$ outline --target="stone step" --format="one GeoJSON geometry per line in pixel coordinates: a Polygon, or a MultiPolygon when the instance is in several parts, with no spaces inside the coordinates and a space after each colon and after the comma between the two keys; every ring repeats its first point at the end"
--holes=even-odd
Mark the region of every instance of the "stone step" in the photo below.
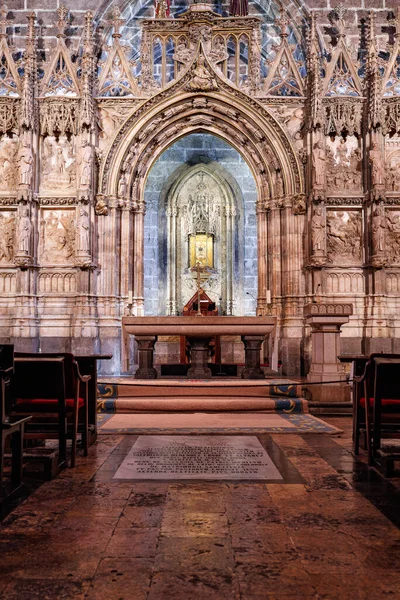
{"type": "Polygon", "coordinates": [[[128,413],[137,412],[162,412],[181,411],[185,412],[202,411],[212,412],[233,411],[259,411],[296,413],[308,413],[307,400],[300,398],[246,397],[233,395],[229,396],[218,396],[214,395],[204,396],[181,396],[167,397],[159,395],[151,397],[123,397],[99,400],[99,412],[106,412],[128,413]]]}

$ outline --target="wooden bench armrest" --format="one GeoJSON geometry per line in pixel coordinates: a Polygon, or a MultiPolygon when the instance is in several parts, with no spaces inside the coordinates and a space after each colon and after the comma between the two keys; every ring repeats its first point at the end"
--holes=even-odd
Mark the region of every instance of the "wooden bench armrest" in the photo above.
{"type": "Polygon", "coordinates": [[[365,366],[362,375],[356,376],[353,377],[353,381],[357,383],[360,383],[365,380],[366,375],[369,367],[372,363],[373,361],[369,359],[365,366]]]}
{"type": "Polygon", "coordinates": [[[80,381],[85,383],[89,381],[91,379],[91,375],[82,375],[80,372],[78,363],[75,359],[73,362],[73,363],[76,375],[80,381]]]}

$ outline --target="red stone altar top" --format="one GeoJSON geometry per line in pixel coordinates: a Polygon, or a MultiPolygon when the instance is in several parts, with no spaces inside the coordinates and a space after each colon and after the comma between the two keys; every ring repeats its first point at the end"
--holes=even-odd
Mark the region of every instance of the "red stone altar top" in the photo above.
{"type": "Polygon", "coordinates": [[[122,324],[126,332],[132,335],[154,335],[158,336],[169,335],[181,335],[201,337],[208,337],[216,335],[265,335],[271,333],[275,326],[276,318],[270,317],[214,316],[209,317],[191,316],[168,316],[166,317],[123,317],[122,324]]]}

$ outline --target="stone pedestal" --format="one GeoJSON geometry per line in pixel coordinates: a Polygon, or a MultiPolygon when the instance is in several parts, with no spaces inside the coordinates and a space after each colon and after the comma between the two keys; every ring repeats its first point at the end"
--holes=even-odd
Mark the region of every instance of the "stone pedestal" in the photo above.
{"type": "Polygon", "coordinates": [[[191,366],[187,373],[187,378],[192,379],[210,379],[212,375],[211,371],[207,365],[209,352],[209,344],[212,338],[212,337],[205,338],[187,337],[190,344],[190,354],[191,366]]]}
{"type": "Polygon", "coordinates": [[[139,366],[134,376],[137,379],[157,379],[157,372],[153,365],[153,360],[154,346],[158,336],[146,336],[136,335],[136,339],[138,346],[138,362],[139,366]]]}
{"type": "Polygon", "coordinates": [[[353,305],[341,303],[315,303],[304,306],[304,314],[306,323],[311,326],[312,358],[309,372],[307,376],[308,382],[315,384],[321,383],[326,385],[313,385],[309,387],[314,402],[341,402],[350,400],[350,387],[345,384],[346,378],[342,365],[337,358],[340,354],[340,336],[341,326],[349,322],[349,317],[353,312],[353,305]]]}
{"type": "Polygon", "coordinates": [[[264,379],[265,375],[260,365],[260,358],[261,346],[265,339],[265,335],[243,335],[242,339],[245,349],[245,367],[242,372],[241,377],[244,379],[264,379]]]}

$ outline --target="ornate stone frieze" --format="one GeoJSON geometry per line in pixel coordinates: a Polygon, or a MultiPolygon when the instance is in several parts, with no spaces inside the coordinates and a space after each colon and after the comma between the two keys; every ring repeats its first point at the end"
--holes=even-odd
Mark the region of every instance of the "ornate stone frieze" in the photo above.
{"type": "Polygon", "coordinates": [[[13,131],[18,131],[20,123],[19,122],[19,110],[20,100],[15,98],[10,98],[0,97],[0,133],[5,133],[13,131]]]}
{"type": "Polygon", "coordinates": [[[39,205],[46,206],[71,206],[77,204],[77,198],[74,196],[69,197],[63,196],[46,197],[42,196],[38,196],[38,201],[39,205]]]}
{"type": "Polygon", "coordinates": [[[76,135],[78,132],[79,116],[80,102],[76,99],[57,97],[50,97],[41,99],[39,104],[40,122],[40,133],[43,135],[48,135],[52,136],[60,134],[64,136],[68,134],[76,135]]]}

